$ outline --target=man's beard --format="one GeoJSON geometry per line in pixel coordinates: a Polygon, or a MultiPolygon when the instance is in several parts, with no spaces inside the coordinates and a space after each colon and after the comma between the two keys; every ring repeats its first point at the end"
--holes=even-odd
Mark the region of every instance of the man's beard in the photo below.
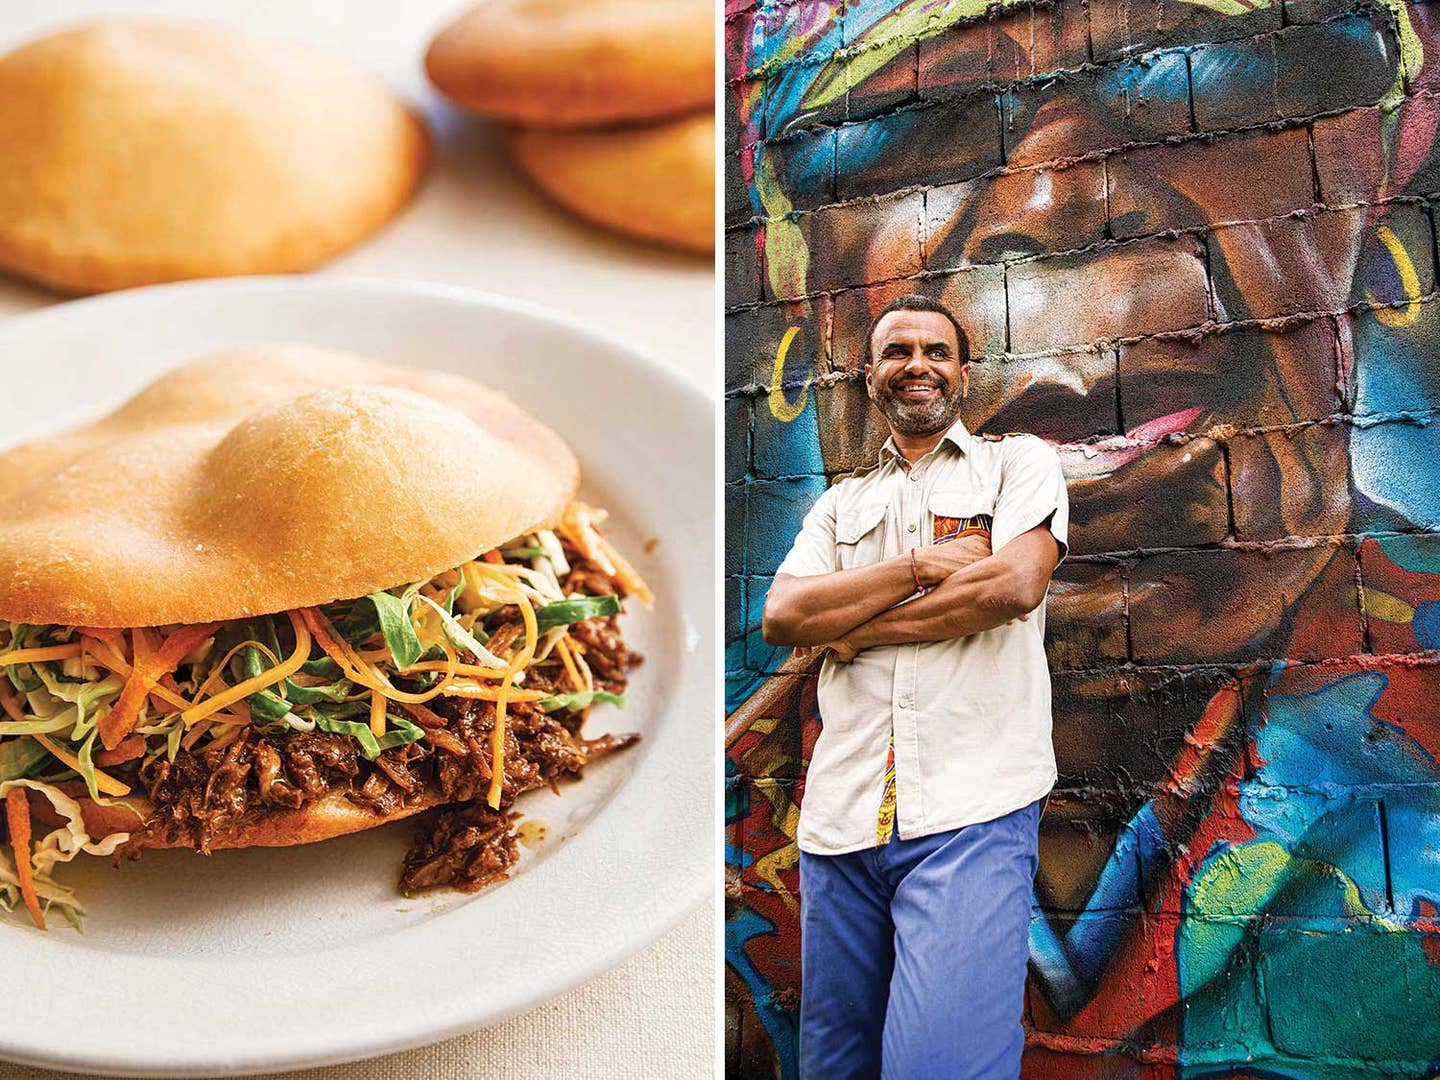
{"type": "Polygon", "coordinates": [[[950,427],[960,412],[962,397],[958,383],[948,386],[936,379],[929,382],[941,391],[928,401],[912,402],[900,397],[890,384],[872,381],[872,397],[875,405],[895,433],[908,437],[922,437],[944,431],[950,427]]]}

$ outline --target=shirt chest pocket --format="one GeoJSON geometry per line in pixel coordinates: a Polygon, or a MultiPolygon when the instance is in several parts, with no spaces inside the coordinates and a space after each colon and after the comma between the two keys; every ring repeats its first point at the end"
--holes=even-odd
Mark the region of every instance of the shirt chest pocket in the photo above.
{"type": "Polygon", "coordinates": [[[846,569],[873,564],[882,560],[886,530],[887,506],[881,503],[846,510],[837,515],[836,526],[836,547],[837,569],[846,569]]]}
{"type": "Polygon", "coordinates": [[[927,505],[927,530],[925,542],[938,543],[981,532],[988,537],[991,530],[997,492],[992,489],[967,488],[960,490],[942,490],[931,493],[927,505]]]}

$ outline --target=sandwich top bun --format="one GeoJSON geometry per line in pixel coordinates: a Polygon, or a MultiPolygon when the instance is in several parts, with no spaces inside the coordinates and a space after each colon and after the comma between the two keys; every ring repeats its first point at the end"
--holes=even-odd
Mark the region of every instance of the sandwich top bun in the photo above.
{"type": "Polygon", "coordinates": [[[501,394],[458,376],[377,365],[346,354],[293,345],[275,345],[232,352],[192,362],[160,378],[112,414],[90,425],[0,454],[0,618],[29,623],[126,627],[209,622],[312,606],[426,579],[558,518],[578,486],[578,463],[560,438],[501,394]]]}
{"type": "Polygon", "coordinates": [[[0,59],[0,267],[67,292],[92,292],[196,277],[299,271],[323,262],[373,232],[405,202],[422,176],[429,148],[423,127],[379,81],[343,59],[287,43],[250,38],[230,29],[178,21],[109,20],[41,37],[0,59]]]}

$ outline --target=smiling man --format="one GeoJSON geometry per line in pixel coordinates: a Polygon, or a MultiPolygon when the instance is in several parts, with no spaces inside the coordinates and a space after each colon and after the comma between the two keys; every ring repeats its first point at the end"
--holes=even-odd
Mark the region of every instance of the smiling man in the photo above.
{"type": "Polygon", "coordinates": [[[818,685],[822,730],[812,758],[800,823],[803,981],[800,1052],[802,1077],[920,1076],[1011,1078],[1019,1075],[1030,894],[1036,867],[1040,802],[1057,778],[1051,736],[1051,689],[1043,644],[1045,592],[1065,548],[1069,504],[1057,455],[1034,436],[977,437],[957,418],[970,384],[968,339],[952,312],[933,299],[907,294],[887,305],[868,333],[867,392],[891,431],[877,461],[830,488],[816,503],[771,586],[764,614],[764,635],[771,644],[828,650],[818,685]]]}

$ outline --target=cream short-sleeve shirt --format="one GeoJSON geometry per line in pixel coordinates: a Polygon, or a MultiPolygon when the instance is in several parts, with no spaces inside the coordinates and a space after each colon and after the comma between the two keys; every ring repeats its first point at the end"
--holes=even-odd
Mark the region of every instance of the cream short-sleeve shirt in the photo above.
{"type": "MultiPolygon", "coordinates": [[[[1051,681],[1043,644],[1045,603],[1029,618],[951,641],[871,647],[846,664],[827,656],[820,672],[818,696],[822,726],[808,770],[798,833],[799,848],[813,854],[840,854],[876,846],[876,822],[893,730],[895,759],[895,828],[903,840],[997,818],[1046,795],[1057,777],[1051,734],[1051,681]]],[[[1032,435],[1009,435],[994,440],[973,436],[957,420],[934,450],[909,467],[888,440],[877,462],[829,488],[808,513],[801,532],[777,573],[806,577],[871,564],[944,538],[972,518],[988,519],[992,553],[1035,526],[1046,524],[1060,545],[1062,560],[1067,550],[1068,498],[1057,454],[1046,442],[1032,435]]]]}

